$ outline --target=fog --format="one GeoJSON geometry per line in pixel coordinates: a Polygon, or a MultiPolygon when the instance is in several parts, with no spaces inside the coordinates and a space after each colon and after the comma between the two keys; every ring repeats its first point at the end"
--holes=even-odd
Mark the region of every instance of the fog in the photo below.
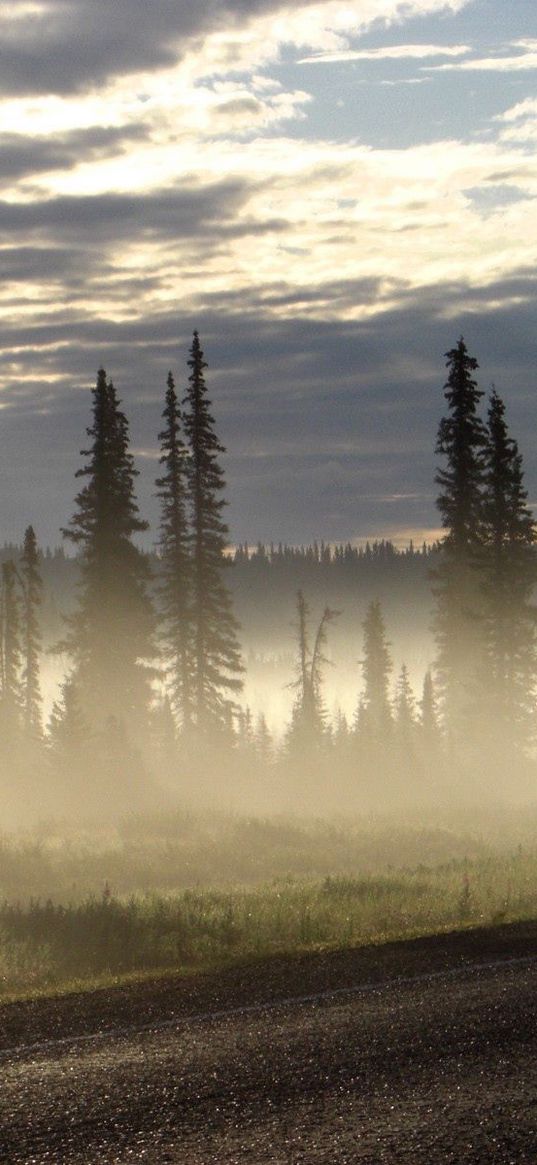
{"type": "MultiPolygon", "coordinates": [[[[240,647],[240,660],[231,674],[212,668],[198,702],[190,668],[177,681],[180,640],[170,654],[163,639],[151,640],[159,650],[145,660],[126,633],[122,615],[122,576],[114,570],[92,611],[93,631],[88,641],[76,614],[92,593],[81,588],[82,566],[61,552],[37,557],[39,627],[31,622],[28,584],[17,605],[17,578],[25,582],[23,548],[6,548],[3,568],[2,683],[2,763],[0,783],[0,997],[121,981],[121,976],[180,970],[189,974],[238,960],[378,942],[535,916],[537,909],[537,765],[525,674],[518,668],[508,700],[492,669],[468,668],[466,644],[476,645],[465,624],[451,673],[463,677],[462,690],[442,677],[432,581],[438,571],[439,549],[397,551],[383,544],[374,548],[237,553],[225,577],[241,626],[222,616],[240,647]],[[64,640],[75,630],[84,650],[64,640]]],[[[147,590],[156,606],[161,600],[162,559],[153,556],[147,590]]]]}
{"type": "Polygon", "coordinates": [[[339,821],[391,818],[414,826],[454,821],[480,829],[484,814],[535,802],[536,770],[532,750],[516,750],[512,740],[497,742],[489,727],[457,748],[444,737],[435,692],[428,712],[423,705],[423,682],[434,666],[433,603],[430,578],[436,552],[381,550],[366,555],[360,551],[346,571],[294,557],[286,566],[258,554],[239,555],[227,574],[240,624],[240,643],[245,672],[228,730],[213,735],[181,730],[167,701],[168,688],[162,660],[157,659],[147,724],[132,740],[119,724],[99,730],[62,727],[59,705],[69,666],[68,655],[53,650],[62,635],[63,615],[75,610],[79,574],[76,562],[59,552],[40,559],[43,576],[43,649],[40,659],[43,734],[31,740],[16,734],[3,763],[1,829],[5,832],[52,831],[121,829],[132,817],[218,812],[236,817],[321,819],[339,821]],[[376,678],[377,691],[367,691],[365,624],[374,605],[379,608],[386,651],[385,675],[376,678]],[[302,594],[306,613],[305,642],[310,670],[315,636],[326,609],[331,615],[310,692],[303,687],[297,595],[302,594]],[[368,724],[364,701],[381,700],[368,724]],[[401,669],[405,667],[407,688],[401,692],[401,669]]]}

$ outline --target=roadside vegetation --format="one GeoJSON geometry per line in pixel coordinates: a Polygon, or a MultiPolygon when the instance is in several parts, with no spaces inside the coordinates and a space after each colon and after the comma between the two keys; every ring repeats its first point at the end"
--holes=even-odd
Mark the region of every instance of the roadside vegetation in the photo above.
{"type": "Polygon", "coordinates": [[[0,996],[5,999],[32,993],[107,982],[154,972],[197,972],[248,959],[326,948],[357,946],[453,929],[537,917],[537,847],[530,839],[536,835],[527,819],[504,821],[503,838],[493,821],[475,838],[449,827],[399,826],[385,822],[351,824],[205,817],[181,819],[157,818],[142,831],[135,819],[125,825],[123,835],[61,838],[53,833],[40,839],[4,839],[0,851],[0,996]]]}

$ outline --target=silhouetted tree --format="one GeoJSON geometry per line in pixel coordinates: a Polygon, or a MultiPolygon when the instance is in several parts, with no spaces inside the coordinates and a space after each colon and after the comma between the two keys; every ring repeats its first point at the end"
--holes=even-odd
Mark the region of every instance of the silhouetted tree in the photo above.
{"type": "Polygon", "coordinates": [[[322,721],[319,708],[317,708],[311,674],[311,651],[308,622],[310,614],[309,607],[301,590],[297,594],[297,655],[296,678],[291,685],[297,692],[287,735],[287,747],[291,753],[303,751],[311,742],[312,737],[317,738],[322,730],[322,721]]]}
{"type": "Polygon", "coordinates": [[[485,491],[483,505],[485,553],[483,557],[486,645],[485,693],[488,728],[497,744],[501,740],[506,747],[528,744],[535,726],[535,690],[537,677],[536,610],[531,601],[537,579],[536,530],[523,482],[522,457],[515,442],[509,435],[505,417],[505,405],[495,389],[491,394],[488,412],[488,440],[485,453],[485,491]]]}
{"type": "Polygon", "coordinates": [[[373,740],[384,740],[392,725],[392,717],[389,696],[389,687],[392,665],[380,602],[376,600],[370,604],[363,625],[364,637],[362,667],[364,690],[360,700],[358,715],[358,733],[373,740]]]}
{"type": "Polygon", "coordinates": [[[326,607],[317,628],[313,648],[310,644],[308,620],[310,615],[309,606],[300,590],[297,595],[297,677],[292,685],[297,692],[290,725],[287,734],[287,748],[295,754],[305,753],[320,746],[325,730],[325,715],[322,696],[323,666],[328,662],[324,654],[328,627],[338,613],[326,607]]]}
{"type": "Polygon", "coordinates": [[[256,755],[262,766],[269,766],[273,763],[274,757],[274,742],[267,724],[266,718],[263,713],[259,713],[256,720],[254,735],[254,747],[256,755]]]}
{"type": "Polygon", "coordinates": [[[441,490],[437,502],[446,534],[441,545],[440,563],[435,573],[437,664],[442,696],[445,727],[452,743],[468,734],[473,725],[477,679],[482,660],[483,634],[478,566],[483,540],[482,492],[484,477],[484,450],[487,438],[485,428],[476,411],[482,394],[471,374],[478,368],[477,361],[469,355],[462,337],[456,347],[445,354],[449,371],[445,391],[450,413],[440,421],[436,451],[447,459],[446,468],[438,471],[435,479],[441,490]]]}
{"type": "Polygon", "coordinates": [[[440,741],[440,733],[438,719],[437,706],[432,676],[429,669],[425,675],[423,684],[422,697],[420,704],[420,735],[425,750],[437,747],[440,741]]]}
{"type": "Polygon", "coordinates": [[[188,364],[191,370],[188,392],[185,401],[184,427],[189,443],[188,480],[192,514],[192,708],[194,724],[202,734],[208,736],[228,729],[231,715],[236,707],[232,697],[241,690],[243,669],[238,641],[238,625],[233,615],[231,597],[223,577],[229,561],[225,557],[228,529],[222,517],[225,482],[218,458],[225,450],[216,437],[204,376],[206,365],[197,332],[195,331],[188,364]]]}
{"type": "Polygon", "coordinates": [[[69,677],[62,682],[59,696],[53,703],[47,726],[47,740],[50,756],[54,764],[62,766],[68,773],[79,769],[83,753],[87,758],[89,750],[89,730],[80,707],[77,688],[69,677]]]}
{"type": "Polygon", "coordinates": [[[20,602],[17,585],[17,572],[13,560],[7,560],[2,565],[1,628],[0,650],[1,656],[1,695],[0,708],[2,733],[12,742],[20,727],[21,705],[21,631],[20,602]]]}
{"type": "Polygon", "coordinates": [[[180,726],[184,729],[190,725],[192,714],[192,681],[191,570],[189,535],[186,507],[188,460],[187,450],[181,438],[181,415],[172,372],[168,376],[164,414],[165,426],[160,434],[162,475],[157,480],[158,496],[161,501],[160,551],[161,559],[161,584],[159,590],[163,624],[161,636],[173,711],[180,726]]]}
{"type": "Polygon", "coordinates": [[[335,747],[347,747],[351,734],[347,717],[339,706],[336,710],[333,731],[333,742],[335,747]]]}
{"type": "Polygon", "coordinates": [[[395,705],[395,721],[400,741],[406,746],[413,736],[416,725],[416,708],[414,695],[410,683],[407,665],[402,664],[397,682],[395,705]]]}
{"type": "Polygon", "coordinates": [[[152,743],[151,754],[151,767],[160,779],[164,778],[175,782],[177,775],[178,741],[178,732],[176,720],[169,695],[165,693],[155,700],[151,713],[151,739],[152,743]]]}
{"type": "Polygon", "coordinates": [[[250,707],[246,706],[244,709],[240,709],[237,714],[237,746],[243,754],[253,757],[254,753],[254,744],[255,740],[254,731],[253,719],[250,707]]]}
{"type": "Polygon", "coordinates": [[[67,620],[68,633],[60,649],[68,651],[74,662],[71,682],[77,687],[80,707],[91,729],[102,733],[111,719],[137,737],[145,732],[146,715],[150,699],[150,670],[145,662],[154,655],[154,617],[147,590],[150,573],[147,558],[133,543],[133,536],[146,530],[148,524],[140,519],[134,492],[134,480],[137,474],[129,450],[128,424],[113,386],[101,368],[93,391],[93,424],[87,431],[92,445],[82,453],[89,461],[76,475],[87,481],[76,497],[77,510],[63,534],[79,548],[81,577],[78,610],[67,620]]]}
{"type": "Polygon", "coordinates": [[[23,594],[22,647],[23,670],[22,675],[22,701],[23,719],[26,735],[31,738],[39,738],[42,733],[41,713],[42,703],[40,680],[40,658],[42,645],[40,626],[40,612],[43,586],[39,566],[39,558],[36,537],[33,529],[30,525],[25,532],[23,549],[20,562],[20,572],[23,594]]]}

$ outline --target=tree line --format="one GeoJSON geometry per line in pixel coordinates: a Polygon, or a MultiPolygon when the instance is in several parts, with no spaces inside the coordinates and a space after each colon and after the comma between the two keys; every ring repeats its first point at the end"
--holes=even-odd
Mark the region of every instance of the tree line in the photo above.
{"type": "MultiPolygon", "coordinates": [[[[207,393],[204,356],[197,331],[190,350],[187,393],[180,402],[172,373],[168,376],[160,434],[160,474],[155,483],[161,512],[156,573],[135,540],[148,526],[139,513],[135,490],[136,469],[129,448],[128,422],[111,380],[102,368],[98,374],[74,514],[62,535],[76,548],[79,565],[78,600],[56,649],[68,657],[69,667],[47,725],[43,727],[40,682],[42,584],[35,532],[27,528],[21,556],[3,561],[0,630],[0,716],[5,755],[15,770],[44,756],[56,772],[76,772],[133,788],[151,771],[166,770],[174,779],[212,753],[263,772],[278,764],[321,783],[334,768],[371,791],[376,781],[427,780],[429,768],[478,762],[493,767],[531,756],[535,738],[535,696],[537,664],[533,594],[537,578],[536,533],[524,486],[521,454],[507,427],[505,404],[494,388],[484,418],[479,414],[483,395],[474,377],[478,366],[462,339],[447,353],[446,414],[440,421],[436,450],[441,462],[437,471],[438,505],[445,534],[439,546],[408,550],[429,564],[434,600],[435,665],[425,676],[420,701],[415,696],[404,664],[392,691],[392,660],[380,601],[371,602],[363,626],[362,682],[354,719],[328,717],[323,691],[328,634],[339,613],[327,605],[317,626],[312,626],[307,595],[301,587],[296,598],[296,669],[292,715],[282,742],[273,740],[262,713],[255,722],[240,701],[244,671],[229,586],[222,453],[207,393]]],[[[235,561],[256,561],[259,570],[297,565],[342,570],[350,564],[389,562],[395,554],[391,543],[377,542],[362,548],[316,544],[306,550],[284,547],[237,548],[235,561]]]]}

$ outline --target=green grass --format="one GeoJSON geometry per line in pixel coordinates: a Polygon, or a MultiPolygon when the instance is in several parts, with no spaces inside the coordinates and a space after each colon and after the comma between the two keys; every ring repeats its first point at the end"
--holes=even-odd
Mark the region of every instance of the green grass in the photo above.
{"type": "Polygon", "coordinates": [[[6,998],[44,990],[57,990],[68,984],[108,983],[136,975],[173,970],[198,971],[244,960],[282,953],[362,945],[439,932],[464,925],[473,926],[537,916],[537,849],[517,849],[516,853],[450,861],[440,865],[359,877],[343,875],[314,880],[289,879],[258,887],[227,889],[190,889],[172,893],[135,894],[125,898],[110,894],[65,904],[50,901],[6,902],[0,909],[0,996],[6,998]]]}
{"type": "Polygon", "coordinates": [[[0,838],[0,998],[107,984],[155,973],[198,972],[239,961],[316,949],[356,946],[495,922],[537,917],[537,815],[535,809],[483,815],[461,822],[461,818],[411,821],[393,819],[330,821],[173,813],[130,819],[118,827],[73,832],[50,825],[34,835],[0,838]]]}

